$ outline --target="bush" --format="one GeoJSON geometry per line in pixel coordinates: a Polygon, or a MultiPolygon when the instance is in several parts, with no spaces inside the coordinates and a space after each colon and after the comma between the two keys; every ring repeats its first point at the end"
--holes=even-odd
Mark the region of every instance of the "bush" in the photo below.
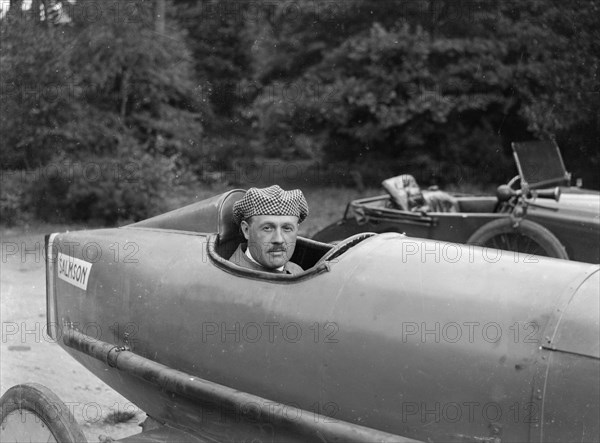
{"type": "Polygon", "coordinates": [[[69,221],[88,222],[109,225],[140,220],[162,212],[164,208],[164,195],[167,189],[172,186],[176,177],[174,162],[165,158],[154,158],[147,154],[127,159],[119,159],[102,157],[84,162],[62,161],[41,169],[34,175],[35,179],[24,190],[24,207],[37,218],[44,221],[60,222],[69,221]]]}
{"type": "MultiPolygon", "coordinates": [[[[261,61],[267,74],[260,77],[264,84],[246,113],[253,118],[267,154],[291,147],[293,139],[299,135],[312,140],[307,145],[329,162],[356,162],[362,170],[375,153],[381,158],[439,171],[430,181],[441,183],[451,174],[464,181],[472,177],[475,182],[498,183],[514,172],[508,149],[510,142],[560,137],[566,142],[560,145],[564,153],[590,157],[589,170],[600,161],[598,153],[598,117],[597,73],[600,62],[600,29],[597,25],[599,5],[595,2],[523,1],[517,6],[510,2],[480,2],[467,14],[457,14],[453,7],[464,8],[463,2],[406,2],[401,7],[393,2],[374,8],[370,2],[359,0],[343,11],[343,17],[334,17],[342,26],[334,32],[320,33],[309,7],[294,20],[283,20],[277,32],[256,46],[267,54],[261,61]],[[433,15],[424,14],[421,3],[428,4],[433,15]]],[[[364,175],[377,175],[378,158],[364,175]]],[[[597,174],[586,180],[597,184],[597,174]]]]}
{"type": "Polygon", "coordinates": [[[9,171],[5,170],[1,173],[0,200],[0,221],[8,226],[13,226],[28,221],[28,216],[23,211],[22,205],[23,195],[23,175],[22,171],[9,171]]]}

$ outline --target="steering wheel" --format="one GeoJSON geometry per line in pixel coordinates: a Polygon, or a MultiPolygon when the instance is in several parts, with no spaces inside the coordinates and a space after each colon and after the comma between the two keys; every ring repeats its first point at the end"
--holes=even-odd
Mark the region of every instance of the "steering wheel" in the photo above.
{"type": "Polygon", "coordinates": [[[354,246],[364,240],[377,234],[369,231],[365,233],[356,234],[344,240],[337,244],[331,249],[319,260],[318,264],[333,260],[345,252],[350,248],[354,246]]]}
{"type": "Polygon", "coordinates": [[[520,189],[520,182],[521,178],[520,175],[517,175],[507,182],[507,186],[516,191],[520,189]]]}
{"type": "Polygon", "coordinates": [[[497,203],[494,209],[494,212],[503,213],[511,212],[515,205],[514,199],[519,197],[521,193],[520,185],[521,179],[520,175],[516,175],[506,183],[508,184],[498,186],[496,191],[497,203]]]}

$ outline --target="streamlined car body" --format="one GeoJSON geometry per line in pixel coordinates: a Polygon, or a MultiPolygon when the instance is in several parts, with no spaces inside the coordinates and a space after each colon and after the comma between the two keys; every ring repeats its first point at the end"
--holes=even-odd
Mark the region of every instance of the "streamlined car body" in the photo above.
{"type": "MultiPolygon", "coordinates": [[[[396,233],[358,235],[334,246],[299,237],[292,260],[306,270],[299,275],[272,274],[239,267],[227,260],[242,239],[232,219],[232,206],[245,192],[237,190],[122,228],[51,234],[47,239],[47,318],[50,333],[71,356],[149,415],[142,433],[121,441],[302,441],[491,442],[598,441],[600,437],[600,341],[599,318],[600,267],[596,265],[508,253],[485,248],[409,238],[396,233]]],[[[2,422],[15,427],[14,411],[28,408],[15,393],[3,405],[2,422]]]]}
{"type": "MultiPolygon", "coordinates": [[[[473,244],[511,251],[600,264],[600,192],[569,186],[570,174],[566,172],[558,147],[552,142],[513,143],[513,150],[519,174],[506,185],[499,186],[497,195],[485,195],[447,194],[445,198],[453,203],[450,208],[439,205],[408,207],[396,198],[393,188],[386,187],[388,194],[355,200],[349,203],[342,218],[312,236],[316,241],[333,242],[361,232],[400,232],[412,237],[467,244],[473,244]]],[[[442,192],[423,190],[425,201],[431,196],[438,198],[442,192]]]]}

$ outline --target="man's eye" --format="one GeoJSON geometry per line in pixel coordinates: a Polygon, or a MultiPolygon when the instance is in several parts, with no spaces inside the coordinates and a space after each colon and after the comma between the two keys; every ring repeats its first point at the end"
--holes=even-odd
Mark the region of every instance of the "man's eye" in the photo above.
{"type": "Polygon", "coordinates": [[[272,227],[267,226],[263,227],[263,230],[266,231],[270,231],[273,229],[271,228],[272,227]]]}

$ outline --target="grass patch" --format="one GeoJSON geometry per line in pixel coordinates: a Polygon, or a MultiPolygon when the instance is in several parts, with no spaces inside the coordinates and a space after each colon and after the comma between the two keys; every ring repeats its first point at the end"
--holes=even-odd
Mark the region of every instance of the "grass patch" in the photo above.
{"type": "Polygon", "coordinates": [[[300,225],[299,234],[305,237],[311,237],[324,228],[334,222],[342,218],[347,205],[351,201],[360,198],[378,195],[383,193],[382,189],[372,188],[368,188],[361,192],[354,188],[326,187],[324,188],[307,188],[303,189],[309,208],[309,215],[305,221],[300,225]]]}
{"type": "MultiPolygon", "coordinates": [[[[362,191],[355,188],[348,187],[299,185],[301,186],[285,186],[284,189],[300,188],[305,194],[309,207],[309,216],[300,226],[299,234],[310,238],[322,229],[341,218],[349,202],[356,199],[384,194],[386,192],[380,187],[369,187],[362,191]]],[[[247,189],[255,184],[251,184],[244,186],[234,186],[224,183],[216,183],[212,185],[179,186],[170,190],[165,197],[166,212],[175,209],[209,198],[235,188],[247,189]]],[[[10,238],[12,239],[27,236],[36,236],[56,232],[101,228],[106,226],[78,223],[80,224],[55,224],[32,221],[15,226],[0,224],[0,235],[4,239],[10,238]]],[[[444,189],[449,192],[455,192],[479,195],[484,194],[494,194],[494,189],[470,185],[450,186],[444,189]]]]}
{"type": "MultiPolygon", "coordinates": [[[[354,199],[382,194],[383,190],[375,188],[369,188],[361,192],[353,188],[333,187],[316,188],[311,186],[302,188],[308,203],[310,212],[309,216],[300,226],[300,236],[311,237],[320,230],[342,217],[348,202],[354,199]]],[[[40,221],[33,221],[25,224],[14,226],[8,226],[0,223],[0,236],[4,239],[36,238],[54,232],[61,232],[101,228],[106,226],[85,224],[68,224],[48,223],[40,221]]],[[[226,185],[217,185],[194,189],[188,189],[168,196],[166,205],[169,210],[176,209],[214,196],[234,188],[226,185]]]]}

